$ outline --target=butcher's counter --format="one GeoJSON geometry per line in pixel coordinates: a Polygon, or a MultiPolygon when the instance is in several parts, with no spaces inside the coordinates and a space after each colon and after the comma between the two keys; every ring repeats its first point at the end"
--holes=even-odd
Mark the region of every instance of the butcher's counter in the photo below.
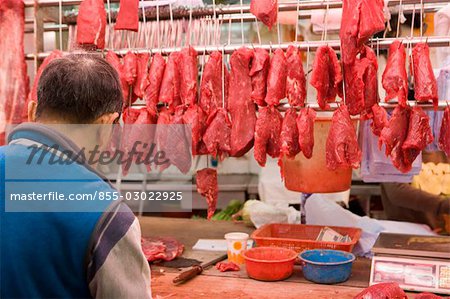
{"type": "MultiPolygon", "coordinates": [[[[277,282],[263,282],[249,279],[243,266],[239,272],[220,272],[213,267],[206,270],[201,275],[182,285],[176,286],[171,282],[181,271],[177,268],[165,267],[152,265],[152,290],[154,298],[278,298],[337,298],[341,299],[352,298],[368,285],[370,268],[370,259],[358,258],[354,263],[351,277],[347,282],[333,286],[315,284],[304,280],[300,266],[295,266],[294,274],[288,280],[277,282]]],[[[173,218],[145,217],[139,217],[143,236],[170,236],[174,237],[185,245],[185,250],[181,258],[177,262],[181,263],[190,261],[193,259],[202,262],[206,262],[220,256],[224,252],[216,252],[192,250],[193,245],[200,239],[222,239],[225,233],[236,231],[251,233],[253,229],[241,224],[236,224],[231,222],[219,221],[210,222],[205,220],[197,220],[173,218]]]]}

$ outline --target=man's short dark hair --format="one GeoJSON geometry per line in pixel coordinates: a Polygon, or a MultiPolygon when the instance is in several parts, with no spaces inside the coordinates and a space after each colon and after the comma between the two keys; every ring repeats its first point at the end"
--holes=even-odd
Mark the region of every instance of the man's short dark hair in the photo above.
{"type": "Polygon", "coordinates": [[[70,54],[51,61],[47,67],[43,71],[38,84],[36,118],[48,116],[60,118],[76,124],[87,123],[91,123],[101,116],[108,113],[121,112],[123,100],[121,85],[118,75],[114,68],[107,62],[97,54],[70,54]]]}

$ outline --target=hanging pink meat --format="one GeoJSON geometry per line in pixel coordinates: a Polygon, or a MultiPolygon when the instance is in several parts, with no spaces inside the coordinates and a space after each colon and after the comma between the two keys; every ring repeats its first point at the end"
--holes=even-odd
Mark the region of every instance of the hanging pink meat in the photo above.
{"type": "Polygon", "coordinates": [[[299,114],[297,118],[297,126],[299,133],[299,143],[300,149],[303,153],[304,156],[308,159],[312,158],[314,143],[314,124],[316,117],[316,113],[313,109],[305,108],[306,109],[301,109],[299,114]]]}
{"type": "Polygon", "coordinates": [[[377,104],[376,104],[372,106],[372,111],[373,119],[372,117],[371,127],[373,134],[379,137],[380,137],[382,129],[388,125],[388,119],[386,110],[377,104]]]}
{"type": "Polygon", "coordinates": [[[275,106],[279,104],[280,100],[286,98],[286,91],[287,69],[286,58],[284,52],[280,49],[276,49],[271,60],[267,80],[267,92],[266,96],[265,101],[268,105],[275,106]]]}
{"type": "Polygon", "coordinates": [[[256,18],[267,26],[268,26],[270,30],[277,21],[278,1],[276,0],[251,0],[250,5],[250,11],[256,18]]]}
{"type": "Polygon", "coordinates": [[[280,136],[281,156],[285,156],[289,158],[294,158],[300,151],[299,138],[299,134],[297,126],[297,113],[295,108],[291,108],[287,110],[283,119],[281,131],[280,136]]]}
{"type": "Polygon", "coordinates": [[[194,48],[190,46],[181,50],[179,60],[180,84],[180,96],[183,104],[187,106],[189,105],[193,105],[197,103],[197,79],[198,75],[197,58],[197,53],[194,48]]]}
{"type": "Polygon", "coordinates": [[[192,141],[192,155],[198,155],[200,151],[200,144],[202,141],[202,137],[204,133],[205,129],[206,116],[202,109],[197,105],[190,106],[184,113],[183,118],[183,123],[190,126],[192,141]]]}
{"type": "Polygon", "coordinates": [[[89,50],[94,49],[104,49],[105,45],[106,16],[106,13],[103,0],[83,0],[79,7],[79,10],[77,18],[77,44],[87,48],[89,50]]]}
{"type": "Polygon", "coordinates": [[[204,111],[208,115],[212,114],[217,108],[227,107],[228,76],[229,76],[227,68],[224,66],[221,52],[215,51],[210,54],[208,61],[205,65],[202,77],[199,105],[204,111]],[[223,81],[222,79],[222,72],[225,76],[223,81]],[[223,99],[223,89],[225,92],[225,96],[223,99]]]}
{"type": "Polygon", "coordinates": [[[434,105],[435,109],[437,109],[438,102],[437,83],[430,60],[429,49],[428,45],[425,43],[419,43],[414,46],[412,53],[412,64],[409,65],[413,71],[414,77],[414,87],[415,99],[419,102],[427,102],[432,101],[434,105]]]}
{"type": "Polygon", "coordinates": [[[123,64],[121,62],[119,57],[112,51],[108,51],[106,55],[106,61],[110,63],[117,72],[118,73],[121,84],[122,90],[123,95],[124,107],[128,106],[129,102],[129,88],[130,88],[126,78],[123,64]]]}
{"type": "Polygon", "coordinates": [[[270,57],[269,53],[265,50],[257,47],[254,51],[254,56],[252,60],[252,65],[250,70],[250,74],[252,83],[252,92],[251,96],[256,105],[262,106],[266,105],[265,99],[267,91],[267,79],[270,63],[270,57]]]}
{"type": "Polygon", "coordinates": [[[196,178],[197,192],[201,194],[201,195],[205,197],[208,205],[208,210],[207,219],[210,220],[215,213],[218,197],[218,187],[217,170],[210,168],[206,168],[197,171],[196,178]]]}
{"type": "Polygon", "coordinates": [[[364,89],[364,107],[363,114],[367,117],[372,118],[372,107],[378,103],[379,101],[378,82],[378,78],[377,74],[378,70],[378,64],[376,55],[370,47],[364,46],[362,50],[360,55],[362,60],[367,59],[367,67],[366,67],[363,75],[364,89]]]}
{"type": "Polygon", "coordinates": [[[28,83],[27,68],[25,60],[24,47],[24,6],[23,1],[15,0],[0,0],[0,41],[1,39],[0,53],[0,145],[4,144],[5,133],[7,124],[19,124],[22,120],[24,112],[27,108],[25,105],[28,93],[28,83]]]}
{"type": "Polygon", "coordinates": [[[137,77],[137,71],[138,73],[137,66],[138,62],[137,61],[137,55],[129,51],[126,54],[123,58],[123,68],[124,74],[126,81],[129,86],[133,86],[136,81],[137,77]]]}
{"type": "Polygon", "coordinates": [[[439,145],[440,149],[446,153],[447,157],[450,157],[450,107],[446,107],[444,111],[444,115],[442,121],[439,137],[439,145]]]}
{"type": "Polygon", "coordinates": [[[287,96],[290,106],[293,107],[297,106],[304,107],[306,98],[306,79],[305,74],[303,69],[303,65],[300,52],[298,48],[292,45],[290,45],[287,50],[286,54],[287,66],[286,96],[287,96]]]}
{"type": "Polygon", "coordinates": [[[280,157],[280,137],[282,122],[282,117],[280,113],[277,108],[272,106],[267,107],[260,107],[257,122],[256,120],[255,136],[254,155],[255,159],[260,166],[264,167],[266,163],[267,155],[271,156],[273,158],[280,157]]]}
{"type": "Polygon", "coordinates": [[[315,59],[313,65],[310,83],[317,91],[317,100],[321,109],[326,109],[329,107],[328,103],[334,102],[337,94],[339,93],[342,82],[342,76],[341,67],[337,58],[336,54],[333,49],[327,46],[320,46],[317,50],[315,59]]]}
{"type": "Polygon", "coordinates": [[[233,52],[230,59],[231,70],[230,74],[229,89],[228,109],[230,113],[232,125],[231,136],[231,148],[230,155],[234,157],[239,157],[245,154],[253,145],[256,120],[256,109],[251,97],[252,88],[251,79],[249,74],[250,68],[250,63],[253,56],[253,51],[247,48],[241,48],[233,52]]]}
{"type": "Polygon", "coordinates": [[[389,50],[389,54],[387,64],[382,76],[382,83],[383,87],[386,91],[386,96],[385,101],[387,102],[393,99],[397,99],[399,105],[405,107],[408,93],[408,81],[405,63],[406,59],[406,55],[404,45],[400,41],[396,40],[390,45],[389,50]]]}
{"type": "Polygon", "coordinates": [[[136,65],[136,79],[133,87],[134,101],[138,99],[143,99],[145,90],[147,87],[149,83],[148,74],[148,63],[150,58],[150,54],[148,53],[139,53],[141,54],[137,54],[136,65]]]}
{"type": "Polygon", "coordinates": [[[139,0],[120,0],[119,10],[116,21],[115,30],[129,30],[133,31],[138,32],[139,26],[139,0]]]}
{"type": "Polygon", "coordinates": [[[218,159],[222,161],[229,152],[230,152],[231,148],[230,144],[231,130],[231,123],[229,119],[227,111],[223,108],[219,108],[211,114],[209,116],[207,122],[207,127],[205,132],[203,136],[203,140],[209,154],[218,159]]]}
{"type": "Polygon", "coordinates": [[[423,110],[422,108],[416,106],[412,110],[410,114],[408,133],[406,139],[402,145],[402,149],[404,158],[404,164],[413,166],[412,164],[420,153],[424,150],[427,145],[433,142],[434,139],[430,125],[430,120],[427,114],[423,110]]]}
{"type": "Polygon", "coordinates": [[[337,110],[333,113],[332,122],[328,135],[326,145],[326,160],[327,168],[331,170],[335,170],[339,168],[347,168],[351,167],[357,169],[360,165],[362,153],[359,148],[356,134],[354,126],[352,123],[347,107],[344,105],[340,105],[337,110]]]}
{"type": "Polygon", "coordinates": [[[170,54],[167,62],[161,84],[159,94],[159,102],[164,103],[169,106],[172,110],[180,104],[181,104],[180,93],[180,76],[178,66],[178,60],[180,56],[180,52],[174,52],[170,54]]]}
{"type": "Polygon", "coordinates": [[[157,112],[157,105],[159,101],[159,96],[161,84],[163,77],[166,64],[164,59],[161,54],[158,53],[153,56],[151,64],[148,73],[147,78],[148,84],[145,90],[144,95],[144,99],[146,103],[147,108],[153,111],[157,112]]]}
{"type": "Polygon", "coordinates": [[[405,107],[397,106],[394,110],[387,126],[381,130],[380,142],[384,143],[386,147],[385,154],[386,152],[386,156],[390,156],[394,166],[402,172],[405,173],[409,172],[411,169],[411,164],[405,164],[404,153],[401,147],[406,139],[408,133],[410,114],[410,107],[405,107]]]}

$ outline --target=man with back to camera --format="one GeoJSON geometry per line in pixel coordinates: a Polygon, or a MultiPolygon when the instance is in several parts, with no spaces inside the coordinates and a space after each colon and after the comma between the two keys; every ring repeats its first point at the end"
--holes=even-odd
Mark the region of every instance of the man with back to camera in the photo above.
{"type": "MultiPolygon", "coordinates": [[[[92,194],[96,192],[116,192],[85,160],[58,166],[47,162],[53,155],[45,155],[41,163],[37,163],[38,158],[26,164],[32,150],[40,145],[57,146],[56,154],[67,151],[76,153],[82,148],[93,146],[81,129],[68,130],[65,135],[51,127],[55,124],[85,124],[111,127],[119,119],[122,106],[122,94],[118,74],[106,61],[98,56],[86,54],[72,54],[53,61],[45,68],[39,81],[37,103],[30,103],[28,109],[29,123],[18,125],[8,136],[8,145],[0,148],[0,179],[1,285],[0,298],[151,298],[149,266],[142,252],[140,241],[141,235],[139,222],[129,208],[121,201],[94,203],[96,210],[85,212],[8,212],[5,205],[8,193],[7,189],[11,176],[28,178],[27,174],[44,179],[52,177],[71,177],[82,178],[81,182],[76,181],[53,184],[51,180],[44,184],[37,182],[22,185],[20,192],[29,193],[39,190],[46,193],[56,191],[63,193],[92,194]]],[[[50,206],[57,203],[40,201],[31,204],[50,206]]]]}

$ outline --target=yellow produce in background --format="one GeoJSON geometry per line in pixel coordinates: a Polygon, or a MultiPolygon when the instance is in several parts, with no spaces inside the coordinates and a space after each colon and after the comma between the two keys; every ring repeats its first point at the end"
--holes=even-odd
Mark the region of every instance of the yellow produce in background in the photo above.
{"type": "Polygon", "coordinates": [[[413,177],[411,185],[416,188],[435,195],[450,195],[450,164],[442,163],[435,164],[435,163],[430,162],[428,163],[423,163],[422,168],[419,174],[413,177]]]}

